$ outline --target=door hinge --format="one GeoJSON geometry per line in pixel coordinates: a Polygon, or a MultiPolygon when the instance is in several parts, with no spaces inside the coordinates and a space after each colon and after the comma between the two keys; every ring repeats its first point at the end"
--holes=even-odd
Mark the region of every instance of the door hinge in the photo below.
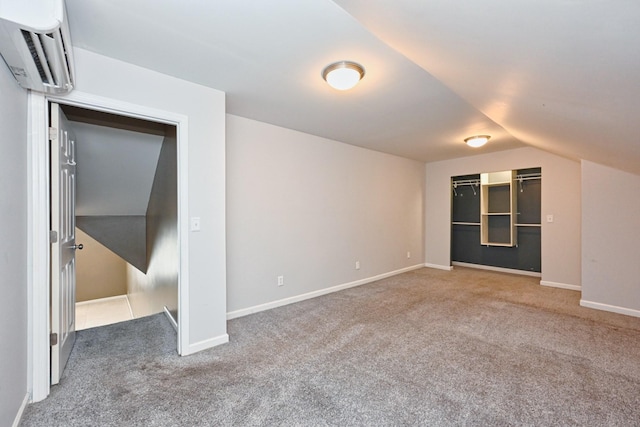
{"type": "Polygon", "coordinates": [[[58,131],[57,129],[53,127],[49,127],[49,140],[51,140],[52,141],[57,139],[58,131]]]}
{"type": "Polygon", "coordinates": [[[50,243],[57,243],[58,239],[58,235],[56,231],[52,230],[50,232],[50,243]]]}
{"type": "Polygon", "coordinates": [[[58,344],[58,334],[56,333],[51,333],[50,336],[50,346],[54,346],[58,344]]]}

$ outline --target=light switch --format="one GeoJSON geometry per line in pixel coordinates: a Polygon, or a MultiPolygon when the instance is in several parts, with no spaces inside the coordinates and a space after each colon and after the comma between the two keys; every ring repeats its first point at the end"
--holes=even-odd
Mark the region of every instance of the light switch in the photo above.
{"type": "Polygon", "coordinates": [[[554,218],[553,214],[548,214],[546,217],[546,219],[548,223],[552,223],[554,222],[554,218]]]}
{"type": "Polygon", "coordinates": [[[194,232],[196,231],[200,231],[200,217],[191,217],[190,222],[190,231],[194,232]]]}

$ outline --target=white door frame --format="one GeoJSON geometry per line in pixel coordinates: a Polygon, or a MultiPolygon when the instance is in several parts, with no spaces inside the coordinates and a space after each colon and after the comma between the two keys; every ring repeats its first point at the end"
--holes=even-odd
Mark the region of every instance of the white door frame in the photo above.
{"type": "Polygon", "coordinates": [[[182,355],[188,349],[189,337],[189,298],[188,273],[189,269],[188,198],[188,116],[177,113],[159,110],[77,91],[63,97],[50,96],[30,91],[28,99],[28,159],[27,163],[28,187],[28,258],[31,262],[28,268],[28,385],[31,392],[31,402],[37,402],[47,397],[50,389],[50,355],[49,347],[50,315],[50,261],[49,224],[50,213],[49,192],[48,101],[94,110],[174,125],[177,129],[178,251],[179,255],[178,276],[178,313],[177,352],[182,355]]]}

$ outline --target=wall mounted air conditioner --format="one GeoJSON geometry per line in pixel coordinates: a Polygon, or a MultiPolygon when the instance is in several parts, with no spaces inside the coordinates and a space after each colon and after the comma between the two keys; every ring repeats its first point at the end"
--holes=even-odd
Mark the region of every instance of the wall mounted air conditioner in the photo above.
{"type": "Polygon", "coordinates": [[[64,0],[0,0],[0,53],[19,84],[25,88],[45,93],[60,94],[69,92],[73,88],[75,80],[70,35],[66,15],[64,0]]]}

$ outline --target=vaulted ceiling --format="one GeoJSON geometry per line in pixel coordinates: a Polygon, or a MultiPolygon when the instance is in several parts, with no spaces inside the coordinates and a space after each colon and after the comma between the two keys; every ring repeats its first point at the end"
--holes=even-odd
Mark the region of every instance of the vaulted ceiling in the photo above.
{"type": "Polygon", "coordinates": [[[634,140],[640,133],[640,121],[635,117],[640,109],[640,25],[640,2],[624,0],[485,0],[481,2],[466,0],[268,0],[205,1],[153,0],[66,0],[72,39],[75,46],[227,92],[226,112],[380,151],[428,162],[530,145],[574,159],[586,159],[640,174],[640,144],[634,140]],[[328,63],[346,59],[361,63],[366,69],[365,79],[351,91],[340,92],[328,87],[319,74],[328,63]],[[480,149],[467,148],[461,141],[472,134],[491,134],[491,143],[480,149]]]}

